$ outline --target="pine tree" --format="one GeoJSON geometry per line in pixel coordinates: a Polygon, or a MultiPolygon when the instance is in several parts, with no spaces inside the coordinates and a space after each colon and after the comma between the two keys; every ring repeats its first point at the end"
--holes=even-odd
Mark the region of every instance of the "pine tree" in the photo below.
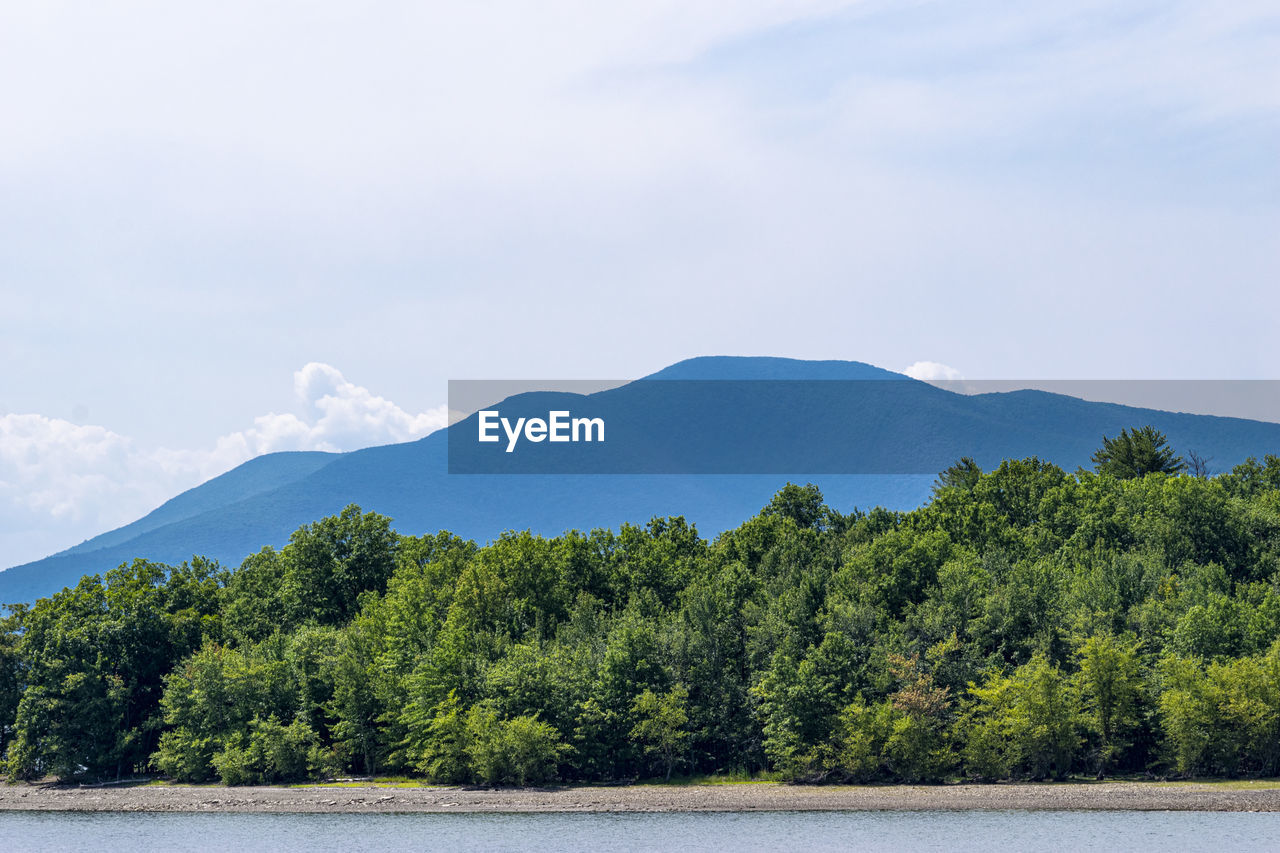
{"type": "Polygon", "coordinates": [[[1092,459],[1099,474],[1108,474],[1120,479],[1140,478],[1150,473],[1177,474],[1187,467],[1181,458],[1174,455],[1165,435],[1148,425],[1131,430],[1123,430],[1119,436],[1112,438],[1104,437],[1102,447],[1094,453],[1092,459]]]}

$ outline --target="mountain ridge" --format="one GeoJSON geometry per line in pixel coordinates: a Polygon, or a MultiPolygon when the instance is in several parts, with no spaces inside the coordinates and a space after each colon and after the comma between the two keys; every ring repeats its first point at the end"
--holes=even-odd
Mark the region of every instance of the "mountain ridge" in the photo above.
{"type": "MultiPolygon", "coordinates": [[[[1086,464],[1104,435],[1149,422],[1168,434],[1179,451],[1194,450],[1224,465],[1280,449],[1280,424],[1137,408],[1036,391],[962,395],[861,362],[710,356],[683,360],[636,381],[577,399],[611,407],[612,417],[653,425],[653,401],[662,380],[678,380],[700,393],[687,394],[678,413],[709,420],[709,428],[737,443],[714,449],[726,466],[772,458],[797,465],[774,474],[704,473],[448,474],[448,435],[474,429],[474,416],[414,441],[333,454],[306,452],[263,455],[179,495],[138,520],[46,558],[0,572],[0,602],[27,601],[136,557],[175,563],[199,554],[233,565],[264,546],[282,546],[296,528],[352,504],[391,516],[403,534],[446,530],[485,542],[512,528],[550,534],[647,521],[651,516],[682,515],[711,535],[734,526],[758,510],[787,479],[814,480],[825,492],[830,505],[849,511],[853,506],[909,509],[926,500],[936,472],[963,455],[975,456],[985,468],[1003,459],[1036,455],[1069,469],[1086,464]],[[814,474],[824,460],[863,464],[878,452],[915,453],[922,464],[908,473],[814,474]],[[797,404],[816,406],[819,424],[796,427],[796,411],[770,412],[763,396],[796,379],[797,404]],[[729,407],[759,404],[763,414],[749,429],[727,421],[717,394],[727,395],[729,407]],[[792,438],[812,439],[829,453],[786,447],[803,442],[792,438]],[[720,379],[761,381],[704,386],[696,383],[720,379]],[[845,388],[857,399],[838,400],[845,388]],[[819,381],[849,380],[847,387],[819,381]]],[[[639,447],[640,463],[670,450],[639,447]]],[[[537,392],[520,402],[508,397],[502,406],[537,405],[537,392]]]]}

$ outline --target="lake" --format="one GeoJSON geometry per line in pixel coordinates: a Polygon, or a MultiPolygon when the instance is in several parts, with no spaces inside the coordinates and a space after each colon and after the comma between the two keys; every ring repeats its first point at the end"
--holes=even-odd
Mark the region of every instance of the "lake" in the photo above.
{"type": "Polygon", "coordinates": [[[12,850],[175,851],[396,851],[427,850],[468,851],[531,850],[535,851],[730,850],[739,851],[910,850],[1116,850],[1139,851],[1280,849],[1280,814],[1204,812],[925,811],[913,812],[596,813],[410,814],[400,815],[312,814],[0,812],[0,846],[12,850]]]}

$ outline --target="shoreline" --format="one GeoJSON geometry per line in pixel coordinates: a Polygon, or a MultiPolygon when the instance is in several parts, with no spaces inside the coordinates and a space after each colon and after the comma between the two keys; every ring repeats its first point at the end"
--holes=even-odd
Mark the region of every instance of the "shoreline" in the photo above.
{"type": "Polygon", "coordinates": [[[297,787],[145,784],[132,786],[83,787],[35,784],[0,785],[0,811],[303,813],[476,813],[495,812],[548,813],[823,811],[1115,810],[1154,811],[1280,811],[1280,782],[1274,780],[1226,785],[1211,783],[1097,782],[863,786],[804,786],[767,782],[607,787],[583,786],[496,789],[372,784],[355,786],[319,785],[297,787]]]}

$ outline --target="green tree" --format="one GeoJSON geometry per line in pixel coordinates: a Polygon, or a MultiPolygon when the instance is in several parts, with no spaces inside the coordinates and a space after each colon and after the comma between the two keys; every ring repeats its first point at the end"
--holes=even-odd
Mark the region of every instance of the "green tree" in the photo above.
{"type": "Polygon", "coordinates": [[[341,625],[350,620],[359,609],[361,593],[370,591],[382,594],[395,566],[398,538],[390,526],[390,519],[375,513],[363,513],[358,506],[349,505],[337,516],[327,517],[296,530],[281,553],[283,568],[280,591],[286,617],[292,626],[310,621],[325,625],[341,625]]]}
{"type": "Polygon", "coordinates": [[[11,777],[22,778],[48,773],[63,779],[119,777],[145,767],[158,742],[163,678],[173,665],[200,643],[203,630],[217,634],[216,607],[223,574],[216,564],[199,559],[174,568],[141,560],[108,572],[105,578],[88,575],[76,587],[39,601],[23,617],[19,651],[24,659],[25,688],[19,701],[7,763],[11,777]]]}
{"type": "Polygon", "coordinates": [[[0,621],[0,756],[2,756],[13,736],[17,713],[25,685],[24,658],[20,648],[22,620],[27,610],[26,605],[6,605],[7,614],[0,621]]]}
{"type": "Polygon", "coordinates": [[[1110,635],[1097,635],[1087,639],[1078,651],[1079,672],[1076,678],[1084,719],[1090,732],[1096,740],[1097,774],[1100,779],[1105,772],[1121,762],[1141,722],[1142,684],[1137,643],[1123,643],[1110,635]]]}
{"type": "Polygon", "coordinates": [[[886,764],[886,745],[893,734],[896,714],[892,702],[887,699],[875,704],[869,704],[861,693],[841,713],[839,723],[838,751],[835,757],[835,766],[842,777],[859,782],[869,782],[889,773],[886,764]]]}
{"type": "Polygon", "coordinates": [[[764,738],[763,748],[774,766],[788,778],[804,781],[821,781],[837,768],[836,754],[839,749],[839,725],[841,713],[857,694],[857,680],[854,676],[859,656],[857,648],[844,634],[831,632],[798,663],[785,654],[777,655],[772,665],[752,691],[757,700],[764,738]]]}
{"type": "Polygon", "coordinates": [[[230,579],[222,593],[221,611],[228,634],[237,641],[248,643],[258,642],[281,630],[287,630],[294,627],[286,616],[286,606],[283,596],[283,583],[285,567],[280,555],[274,548],[267,547],[247,557],[230,579]]]}
{"type": "Polygon", "coordinates": [[[1070,772],[1079,741],[1077,729],[1078,711],[1066,676],[1038,653],[1009,677],[994,673],[982,684],[970,687],[973,704],[958,726],[958,733],[965,744],[964,756],[967,773],[978,778],[999,779],[1019,776],[1034,779],[1061,778],[1070,772]]]}
{"type": "Polygon", "coordinates": [[[763,766],[763,758],[757,746],[756,727],[749,700],[749,677],[747,616],[744,611],[756,592],[756,584],[741,563],[733,562],[706,576],[693,580],[682,592],[675,641],[675,668],[683,684],[688,685],[689,743],[688,761],[714,769],[763,766]]]}
{"type": "Polygon", "coordinates": [[[775,516],[789,519],[802,528],[812,528],[820,526],[829,518],[820,488],[811,483],[801,486],[789,482],[775,495],[761,513],[765,517],[775,516]]]}
{"type": "Polygon", "coordinates": [[[933,492],[936,497],[943,489],[952,488],[968,491],[972,490],[980,480],[982,473],[981,469],[972,457],[965,456],[939,474],[933,486],[933,492]]]}
{"type": "MultiPolygon", "coordinates": [[[[298,530],[284,549],[258,551],[230,575],[200,559],[175,568],[139,561],[0,618],[0,742],[11,777],[103,778],[152,768],[183,781],[271,782],[337,773],[417,771],[441,783],[538,784],[555,779],[620,780],[647,774],[771,769],[793,781],[934,781],[955,772],[986,779],[1060,777],[1073,771],[1246,775],[1280,771],[1280,460],[1273,456],[1216,477],[1071,475],[1039,459],[1007,460],[986,474],[964,460],[942,474],[930,504],[913,511],[832,512],[814,487],[789,485],[759,514],[708,543],[680,516],[551,538],[511,532],[483,547],[447,534],[399,538],[385,518],[353,508],[298,530]]],[[[1138,429],[1121,434],[1129,446],[1144,439],[1138,429]]]]}
{"type": "Polygon", "coordinates": [[[917,655],[907,658],[897,654],[889,654],[888,661],[890,671],[899,687],[889,698],[895,714],[884,747],[887,768],[904,782],[939,781],[954,763],[948,740],[951,704],[948,688],[935,686],[932,674],[924,672],[917,655]]]}
{"type": "Polygon", "coordinates": [[[1166,747],[1175,770],[1186,775],[1236,775],[1240,773],[1271,775],[1280,770],[1280,641],[1265,655],[1204,664],[1200,660],[1170,656],[1161,660],[1160,667],[1164,688],[1159,697],[1159,708],[1167,739],[1166,747]]]}
{"type": "Polygon", "coordinates": [[[451,691],[445,700],[438,705],[430,716],[420,716],[411,710],[408,739],[410,748],[416,756],[415,767],[433,781],[446,784],[455,784],[469,781],[471,777],[470,738],[467,715],[455,691],[451,691]]]}
{"type": "Polygon", "coordinates": [[[1148,425],[1130,430],[1123,429],[1118,437],[1103,437],[1103,445],[1092,456],[1096,472],[1122,479],[1139,478],[1151,473],[1175,474],[1185,469],[1185,464],[1168,445],[1167,436],[1148,425]]]}
{"type": "Polygon", "coordinates": [[[259,747],[278,732],[272,727],[298,718],[302,709],[300,677],[289,656],[289,638],[278,634],[255,646],[229,647],[211,641],[181,663],[167,676],[161,706],[166,729],[151,760],[163,772],[184,781],[204,781],[217,775],[251,782],[269,771],[253,751],[253,722],[264,727],[258,739],[259,747]],[[217,756],[229,750],[232,757],[219,760],[217,756]],[[224,775],[222,767],[232,768],[224,775]]]}
{"type": "Polygon", "coordinates": [[[665,770],[665,777],[669,782],[674,766],[687,750],[689,742],[687,705],[689,692],[683,685],[677,684],[664,694],[658,694],[648,688],[634,700],[632,709],[637,721],[631,731],[631,737],[642,744],[646,754],[656,757],[660,760],[665,770]]]}
{"type": "Polygon", "coordinates": [[[335,653],[329,661],[323,678],[332,685],[332,693],[324,705],[324,710],[333,721],[331,732],[334,746],[341,759],[358,767],[365,775],[373,775],[379,770],[387,746],[381,721],[386,717],[388,710],[377,682],[378,671],[376,666],[377,642],[370,625],[357,621],[340,633],[335,653]]]}
{"type": "Polygon", "coordinates": [[[491,706],[481,704],[472,707],[467,715],[468,749],[472,776],[478,781],[488,784],[509,784],[521,786],[552,781],[556,776],[556,768],[568,750],[556,728],[531,716],[522,715],[511,719],[501,719],[491,706]]]}
{"type": "Polygon", "coordinates": [[[236,732],[213,757],[212,761],[220,779],[225,785],[268,784],[306,779],[313,773],[317,741],[316,733],[304,722],[296,719],[286,725],[271,716],[265,719],[257,717],[250,721],[247,731],[236,732]]]}

